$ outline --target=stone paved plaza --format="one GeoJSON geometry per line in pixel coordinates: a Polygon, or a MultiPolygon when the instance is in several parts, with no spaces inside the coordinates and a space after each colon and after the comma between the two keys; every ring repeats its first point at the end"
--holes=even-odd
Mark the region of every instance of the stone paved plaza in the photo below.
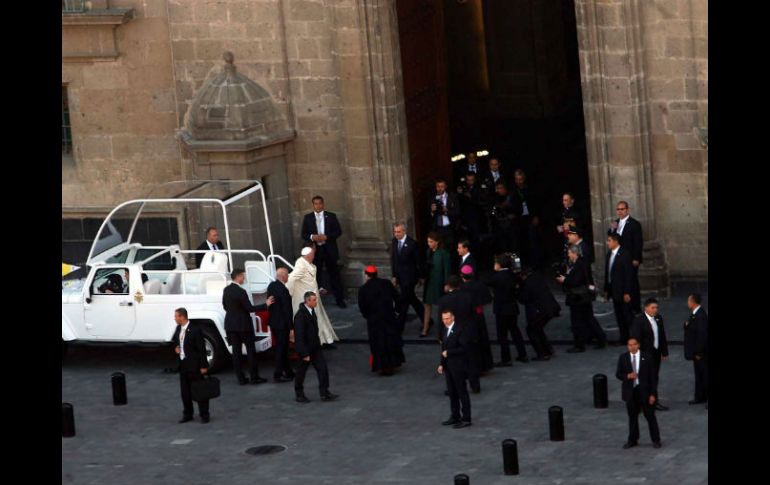
{"type": "MultiPolygon", "coordinates": [[[[62,367],[62,401],[74,403],[77,437],[62,440],[62,483],[93,484],[247,484],[260,483],[359,484],[380,483],[451,484],[456,473],[468,473],[473,484],[620,483],[694,484],[708,482],[708,411],[702,406],[687,406],[693,392],[692,367],[683,358],[681,345],[672,345],[670,358],[661,371],[660,396],[671,411],[658,413],[663,448],[653,449],[642,417],[640,446],[629,451],[621,448],[627,436],[627,417],[614,371],[620,346],[567,355],[565,345],[556,345],[557,356],[549,362],[516,363],[512,368],[496,369],[482,379],[482,395],[471,395],[474,425],[459,431],[439,425],[450,414],[442,377],[435,373],[438,349],[434,344],[406,344],[406,362],[400,373],[388,379],[369,372],[367,344],[343,343],[326,353],[331,375],[331,391],[342,395],[337,402],[319,402],[314,372],[310,371],[306,385],[310,405],[294,403],[291,383],[238,387],[230,370],[222,373],[222,396],[211,403],[211,423],[176,424],[181,415],[178,375],[162,373],[175,362],[172,349],[73,347],[62,367]],[[501,442],[508,437],[518,440],[520,476],[503,476],[501,442]],[[554,404],[564,407],[566,442],[549,441],[547,409],[554,404]],[[593,409],[591,379],[598,372],[609,377],[610,408],[593,409]],[[115,407],[111,401],[110,373],[120,370],[127,374],[128,405],[115,407]],[[247,455],[244,450],[259,445],[285,445],[286,452],[264,456],[247,455]]],[[[328,308],[343,339],[366,335],[354,304],[347,309],[328,308]]],[[[687,310],[674,310],[685,303],[681,297],[663,302],[662,309],[672,341],[681,338],[680,324],[687,310]]],[[[548,326],[548,336],[567,339],[566,315],[548,326]]],[[[269,359],[261,361],[261,375],[272,376],[272,364],[269,359]]],[[[612,314],[599,319],[605,327],[614,327],[612,314]]],[[[417,334],[416,319],[407,323],[417,334]]],[[[493,347],[496,360],[500,349],[493,347]]]]}

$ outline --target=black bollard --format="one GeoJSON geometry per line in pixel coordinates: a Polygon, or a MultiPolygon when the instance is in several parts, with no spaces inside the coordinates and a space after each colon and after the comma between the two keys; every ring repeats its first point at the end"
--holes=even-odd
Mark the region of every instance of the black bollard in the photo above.
{"type": "Polygon", "coordinates": [[[75,435],[74,413],[72,404],[68,403],[62,403],[62,437],[74,437],[75,435]]]}
{"type": "Polygon", "coordinates": [[[549,417],[550,441],[564,441],[565,437],[564,433],[563,410],[560,406],[551,406],[548,411],[549,417]]]}
{"type": "Polygon", "coordinates": [[[506,475],[518,475],[519,473],[518,455],[517,448],[517,442],[512,439],[507,439],[502,442],[504,473],[506,475]]]}
{"type": "Polygon", "coordinates": [[[597,374],[593,376],[593,390],[594,408],[608,408],[608,391],[607,376],[603,374],[597,374]]]}
{"type": "Polygon", "coordinates": [[[112,388],[113,400],[114,405],[127,405],[127,396],[125,374],[121,372],[114,372],[111,377],[112,384],[112,388]]]}
{"type": "Polygon", "coordinates": [[[469,477],[468,475],[464,474],[459,474],[454,477],[454,484],[457,485],[468,485],[470,484],[469,477]]]}

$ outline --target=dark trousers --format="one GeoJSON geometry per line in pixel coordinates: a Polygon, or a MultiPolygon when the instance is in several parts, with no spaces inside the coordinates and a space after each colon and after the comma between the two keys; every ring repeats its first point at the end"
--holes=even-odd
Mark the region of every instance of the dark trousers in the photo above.
{"type": "Polygon", "coordinates": [[[545,314],[539,314],[527,323],[526,331],[529,338],[530,342],[538,357],[542,357],[546,355],[552,355],[553,353],[552,347],[548,340],[544,330],[545,325],[549,322],[552,316],[545,314]]]}
{"type": "Polygon", "coordinates": [[[591,304],[586,305],[573,305],[569,306],[570,312],[570,318],[571,330],[573,334],[574,346],[578,348],[584,348],[586,343],[590,336],[590,328],[592,313],[591,304]]]}
{"type": "Polygon", "coordinates": [[[415,293],[415,283],[407,285],[400,284],[400,292],[398,306],[398,322],[401,333],[403,333],[407,314],[410,305],[412,306],[421,322],[424,315],[424,307],[422,303],[415,293]]]}
{"type": "Polygon", "coordinates": [[[289,352],[289,339],[290,329],[270,329],[275,337],[275,345],[274,349],[275,355],[275,364],[274,377],[277,378],[283,375],[292,378],[294,373],[290,365],[288,356],[289,352]]]}
{"type": "Polygon", "coordinates": [[[232,347],[232,357],[235,373],[239,381],[247,380],[242,370],[242,344],[245,344],[247,351],[247,355],[250,372],[250,378],[253,380],[259,376],[256,351],[254,343],[255,339],[253,332],[227,332],[227,336],[232,347]]]}
{"type": "Polygon", "coordinates": [[[508,334],[510,331],[519,358],[523,358],[527,356],[523,337],[517,323],[517,315],[502,315],[496,314],[497,339],[500,345],[502,362],[511,362],[511,356],[508,338],[508,334]]]}
{"type": "Polygon", "coordinates": [[[625,303],[622,298],[618,300],[613,299],[613,306],[616,320],[620,334],[620,345],[626,345],[630,336],[630,329],[633,319],[632,307],[629,303],[625,303]]]}
{"type": "Polygon", "coordinates": [[[602,344],[606,343],[607,341],[606,333],[594,315],[593,310],[593,306],[590,307],[589,332],[589,336],[588,340],[590,343],[591,339],[596,339],[597,343],[602,344]]]}
{"type": "MultiPolygon", "coordinates": [[[[194,381],[201,380],[202,376],[199,371],[184,371],[180,369],[180,381],[181,397],[183,404],[183,417],[192,417],[194,412],[193,405],[193,401],[191,395],[191,383],[194,381]]],[[[209,400],[208,400],[198,402],[199,415],[202,417],[209,417],[209,400]]]]}
{"type": "Polygon", "coordinates": [[[639,267],[633,267],[634,278],[636,282],[636,289],[633,294],[630,295],[632,299],[630,304],[632,310],[634,314],[639,314],[642,312],[641,308],[641,304],[640,287],[638,273],[639,275],[639,267]]]}
{"type": "Polygon", "coordinates": [[[694,399],[699,401],[703,400],[708,401],[708,364],[707,357],[705,357],[700,360],[693,360],[695,379],[695,394],[694,399]]]}
{"type": "Polygon", "coordinates": [[[340,279],[339,269],[337,263],[337,258],[333,257],[329,252],[326,244],[317,247],[316,254],[314,258],[314,263],[317,268],[317,273],[316,278],[319,288],[326,288],[324,279],[327,279],[326,273],[328,272],[328,282],[331,291],[334,295],[337,303],[344,301],[344,295],[340,279]]]}
{"type": "Polygon", "coordinates": [[[639,429],[638,418],[640,413],[643,413],[648,425],[651,439],[654,443],[660,441],[660,436],[654,406],[649,404],[649,402],[642,399],[638,386],[633,389],[632,399],[626,402],[626,404],[629,420],[629,432],[628,441],[634,443],[639,441],[639,429]]]}
{"type": "Polygon", "coordinates": [[[469,394],[466,385],[466,373],[462,371],[451,372],[446,365],[444,372],[449,392],[451,415],[451,419],[471,422],[471,407],[469,394]],[[461,407],[462,409],[462,418],[461,415],[461,407]]]}
{"type": "Polygon", "coordinates": [[[319,349],[310,354],[310,362],[300,359],[300,363],[296,370],[294,386],[296,395],[304,395],[304,383],[306,372],[309,366],[312,365],[316,371],[319,384],[320,395],[323,396],[329,393],[329,377],[328,368],[321,350],[319,349]]]}
{"type": "MultiPolygon", "coordinates": [[[[648,350],[652,357],[656,375],[656,379],[658,383],[660,382],[659,377],[660,370],[661,364],[661,358],[662,356],[660,351],[656,349],[652,348],[652,349],[648,350]]],[[[656,394],[656,400],[658,397],[656,394]]]]}
{"type": "Polygon", "coordinates": [[[537,270],[541,267],[543,258],[542,253],[538,239],[537,227],[532,224],[531,216],[522,216],[519,221],[518,226],[518,247],[521,254],[522,264],[528,265],[537,270]]]}

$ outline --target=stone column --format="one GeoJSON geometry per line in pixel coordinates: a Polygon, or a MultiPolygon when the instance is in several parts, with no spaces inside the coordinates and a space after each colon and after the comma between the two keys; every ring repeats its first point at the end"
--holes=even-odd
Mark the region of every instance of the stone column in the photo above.
{"type": "Polygon", "coordinates": [[[641,221],[644,237],[644,262],[640,268],[640,281],[643,292],[669,294],[667,266],[662,245],[657,238],[650,150],[650,137],[643,50],[641,40],[641,0],[576,0],[578,35],[584,110],[595,251],[597,255],[596,269],[599,281],[603,281],[607,229],[615,214],[616,203],[621,200],[629,201],[632,216],[641,221]]]}

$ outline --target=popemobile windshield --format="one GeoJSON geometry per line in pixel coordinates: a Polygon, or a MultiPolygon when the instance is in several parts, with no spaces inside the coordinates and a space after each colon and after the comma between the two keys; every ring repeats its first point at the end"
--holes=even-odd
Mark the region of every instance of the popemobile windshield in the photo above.
{"type": "MultiPolygon", "coordinates": [[[[201,323],[209,364],[214,372],[230,362],[231,348],[225,338],[222,291],[231,282],[230,273],[235,266],[246,270],[245,288],[254,305],[265,302],[267,285],[274,280],[277,260],[293,270],[292,265],[282,257],[274,253],[264,189],[260,181],[197,180],[166,183],[154,189],[152,198],[130,200],[115,207],[103,222],[91,247],[86,266],[80,270],[87,276],[62,282],[62,354],[64,358],[68,342],[89,343],[116,343],[162,345],[171,342],[176,326],[173,316],[175,308],[186,307],[190,320],[201,323]],[[184,242],[165,246],[145,245],[138,229],[140,220],[162,216],[176,216],[181,228],[217,226],[226,249],[214,251],[202,251],[186,248],[186,231],[179,231],[184,242]],[[253,245],[258,241],[267,241],[267,253],[256,249],[232,247],[244,241],[253,245]],[[198,253],[204,253],[199,268],[189,269],[198,253]]],[[[272,340],[267,322],[268,314],[265,310],[254,316],[257,352],[271,348],[272,340]]]]}

